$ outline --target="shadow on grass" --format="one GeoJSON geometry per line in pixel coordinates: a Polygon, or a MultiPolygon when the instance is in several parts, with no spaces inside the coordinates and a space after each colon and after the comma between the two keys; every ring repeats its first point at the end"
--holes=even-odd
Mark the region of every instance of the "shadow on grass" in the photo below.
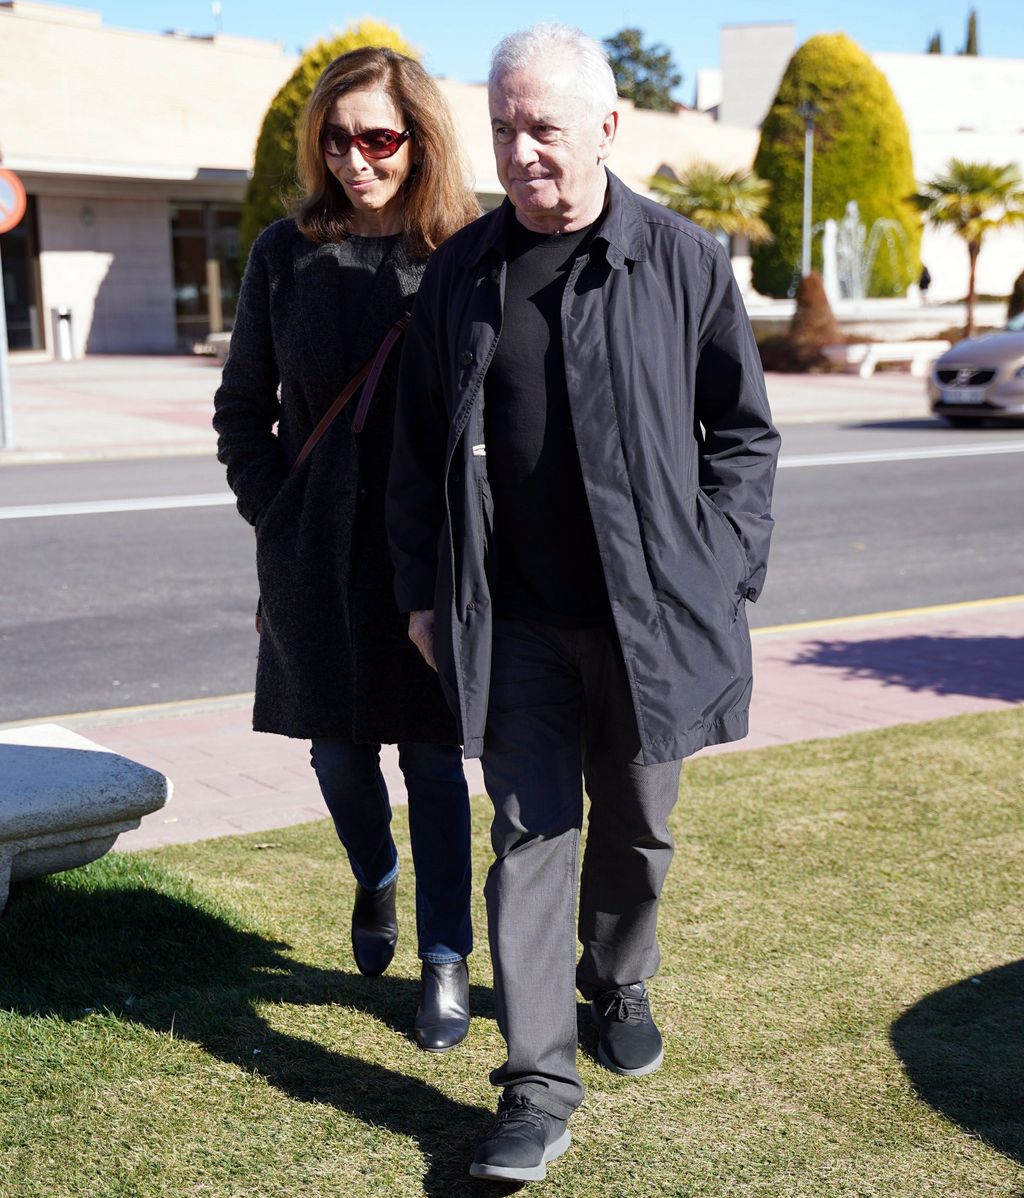
{"type": "Polygon", "coordinates": [[[858,641],[814,641],[793,660],[796,665],[824,666],[842,671],[847,678],[872,678],[916,692],[927,691],[942,695],[963,695],[1017,702],[1024,701],[1024,638],[1007,636],[957,637],[917,635],[858,641]]]}
{"type": "MultiPolygon", "coordinates": [[[[95,871],[102,884],[88,889],[60,877],[18,886],[0,928],[0,1007],[30,1018],[54,1016],[72,1023],[95,1009],[106,1011],[123,1021],[191,1041],[218,1058],[248,1072],[256,1070],[271,1086],[299,1101],[329,1104],[369,1124],[413,1138],[425,1158],[424,1194],[436,1198],[493,1191],[469,1181],[467,1164],[493,1118],[491,1110],[452,1100],[419,1079],[275,1030],[257,1013],[257,1003],[338,1004],[364,1012],[398,1033],[407,1035],[418,999],[418,981],[387,976],[376,979],[304,965],[283,954],[290,947],[234,924],[231,912],[217,910],[197,895],[173,896],[154,888],[167,879],[152,869],[135,879],[130,857],[111,860],[117,886],[102,886],[103,870],[95,871]]],[[[491,990],[473,986],[470,999],[476,1016],[493,1011],[491,990]]]]}
{"type": "Polygon", "coordinates": [[[1024,1073],[1024,961],[1016,961],[928,995],[894,1022],[890,1030],[891,1043],[918,1095],[935,1110],[1002,1153],[1024,1165],[1024,1122],[1021,1118],[1021,1096],[1024,1073]]]}

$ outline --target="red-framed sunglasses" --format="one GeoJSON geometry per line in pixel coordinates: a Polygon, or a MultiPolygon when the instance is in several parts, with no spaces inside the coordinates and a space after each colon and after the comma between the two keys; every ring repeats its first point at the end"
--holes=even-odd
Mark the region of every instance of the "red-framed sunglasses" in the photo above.
{"type": "Polygon", "coordinates": [[[411,129],[400,132],[383,128],[369,129],[356,134],[350,134],[335,126],[328,125],[324,127],[321,141],[324,152],[329,155],[342,157],[348,154],[354,143],[364,158],[372,160],[381,160],[393,156],[411,135],[411,129]]]}

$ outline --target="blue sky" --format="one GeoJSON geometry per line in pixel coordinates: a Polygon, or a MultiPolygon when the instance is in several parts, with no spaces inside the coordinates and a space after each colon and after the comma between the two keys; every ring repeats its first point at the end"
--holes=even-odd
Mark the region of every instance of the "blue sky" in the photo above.
{"type": "MultiPolygon", "coordinates": [[[[843,30],[869,51],[922,52],[932,32],[941,31],[945,52],[955,51],[963,43],[969,0],[903,0],[861,0],[842,4],[808,0],[722,0],[716,5],[648,0],[590,0],[583,2],[521,0],[517,6],[460,0],[370,0],[356,7],[308,0],[221,0],[223,32],[282,42],[291,53],[366,15],[394,24],[421,52],[430,71],[468,82],[484,79],[490,48],[504,33],[546,18],[577,25],[600,40],[628,26],[641,28],[646,42],[664,42],[685,77],[677,98],[691,103],[697,68],[717,66],[719,26],[724,23],[794,20],[799,43],[816,32],[843,30]]],[[[156,32],[172,28],[193,33],[212,33],[214,23],[209,0],[152,0],[143,5],[134,0],[102,0],[69,6],[100,10],[105,25],[156,32]]],[[[1022,0],[979,0],[977,4],[981,52],[986,55],[1024,58],[1024,21],[1022,0]]]]}

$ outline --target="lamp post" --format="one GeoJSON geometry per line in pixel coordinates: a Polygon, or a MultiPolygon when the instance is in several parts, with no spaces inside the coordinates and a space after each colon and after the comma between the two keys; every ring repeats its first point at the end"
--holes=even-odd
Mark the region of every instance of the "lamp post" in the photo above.
{"type": "Polygon", "coordinates": [[[811,101],[802,101],[797,110],[804,120],[805,130],[802,247],[801,276],[805,277],[811,272],[811,239],[812,217],[814,128],[815,117],[822,111],[811,101]]]}

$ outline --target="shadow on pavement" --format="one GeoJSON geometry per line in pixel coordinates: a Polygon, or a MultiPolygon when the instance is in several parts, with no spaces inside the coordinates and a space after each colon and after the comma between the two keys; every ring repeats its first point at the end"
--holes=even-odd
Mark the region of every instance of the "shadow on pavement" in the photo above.
{"type": "MultiPolygon", "coordinates": [[[[366,1013],[400,1034],[408,1034],[418,999],[418,981],[388,976],[376,979],[304,965],[284,955],[289,946],[232,925],[228,917],[144,886],[87,890],[47,879],[17,886],[0,928],[0,1008],[31,1018],[56,1017],[72,1023],[99,1009],[131,1024],[192,1041],[211,1054],[247,1072],[256,1071],[271,1086],[299,1101],[329,1104],[365,1122],[414,1139],[424,1158],[423,1193],[433,1198],[492,1192],[467,1178],[468,1161],[492,1123],[493,1111],[451,1099],[424,1081],[271,1027],[258,1011],[258,1004],[343,1005],[366,1013]]],[[[470,992],[474,1016],[493,1015],[492,991],[475,985],[470,992]]]]}
{"type": "MultiPolygon", "coordinates": [[[[845,428],[863,430],[905,430],[964,434],[980,430],[973,429],[955,428],[939,417],[863,420],[844,425],[845,428]]],[[[991,416],[985,418],[985,423],[979,427],[981,431],[1016,430],[1019,434],[1024,428],[1024,424],[1012,418],[991,416]]]]}
{"type": "Polygon", "coordinates": [[[1024,638],[1004,636],[961,637],[915,635],[858,641],[816,641],[809,644],[794,658],[794,664],[840,669],[849,678],[875,678],[887,685],[944,695],[962,695],[1016,702],[1024,701],[1024,638]]]}
{"type": "Polygon", "coordinates": [[[937,418],[920,417],[922,418],[909,418],[862,420],[845,423],[844,427],[851,430],[890,430],[944,432],[948,433],[953,431],[949,425],[937,418]]]}
{"type": "Polygon", "coordinates": [[[1002,1153],[1024,1165],[1024,1121],[1021,1117],[1021,1098],[1024,1073],[1024,961],[1018,961],[962,981],[925,997],[891,1025],[890,1042],[918,1096],[935,1110],[1002,1153]]]}

